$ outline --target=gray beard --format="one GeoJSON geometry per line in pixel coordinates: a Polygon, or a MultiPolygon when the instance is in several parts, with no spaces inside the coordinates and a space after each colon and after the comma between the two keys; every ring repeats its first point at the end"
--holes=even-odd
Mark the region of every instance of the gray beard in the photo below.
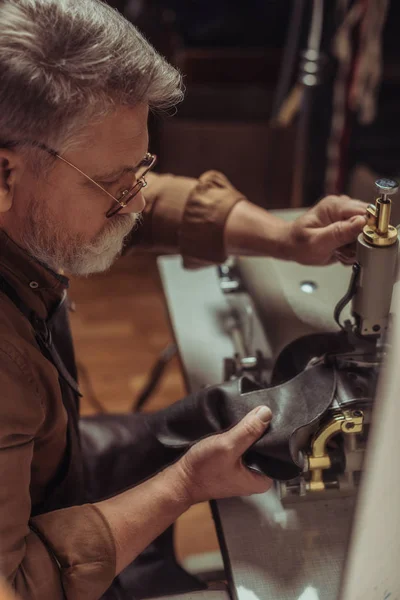
{"type": "Polygon", "coordinates": [[[22,239],[25,249],[35,258],[55,271],[63,270],[69,274],[77,276],[87,276],[91,274],[106,271],[121,253],[124,245],[124,240],[140,220],[140,215],[134,214],[116,215],[108,221],[103,229],[90,243],[79,234],[70,234],[57,224],[56,226],[52,225],[50,215],[46,216],[40,209],[40,205],[34,201],[29,208],[23,233],[22,239]]]}

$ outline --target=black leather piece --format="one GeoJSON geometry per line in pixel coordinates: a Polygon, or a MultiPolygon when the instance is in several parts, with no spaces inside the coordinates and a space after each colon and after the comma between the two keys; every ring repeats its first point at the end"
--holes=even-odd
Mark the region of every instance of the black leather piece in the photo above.
{"type": "Polygon", "coordinates": [[[378,380],[378,370],[371,367],[359,367],[355,368],[339,370],[337,380],[336,392],[335,396],[338,403],[342,409],[348,408],[356,403],[358,408],[365,406],[370,406],[373,402],[378,380]]]}
{"type": "Polygon", "coordinates": [[[320,357],[328,353],[333,354],[347,352],[351,352],[355,350],[354,345],[350,342],[348,334],[343,331],[338,332],[320,333],[300,337],[289,344],[281,351],[275,363],[271,379],[272,385],[277,385],[294,377],[303,371],[311,359],[315,357],[320,357]]]}
{"type": "Polygon", "coordinates": [[[313,432],[332,401],[336,386],[335,369],[320,365],[306,370],[288,382],[272,388],[260,389],[250,380],[244,377],[215,387],[208,388],[188,397],[155,415],[151,427],[158,441],[168,450],[184,451],[200,439],[233,426],[251,410],[259,405],[269,406],[273,414],[272,422],[266,434],[245,454],[244,461],[249,467],[277,480],[289,480],[299,475],[303,467],[303,457],[301,452],[309,435],[313,432]]]}
{"type": "Polygon", "coordinates": [[[167,465],[175,461],[182,453],[166,446],[159,441],[155,435],[153,425],[159,413],[147,414],[138,414],[105,414],[81,418],[79,422],[79,428],[82,451],[84,462],[86,488],[89,502],[95,502],[117,494],[139,483],[152,476],[167,465]]]}
{"type": "Polygon", "coordinates": [[[91,501],[114,494],[145,479],[177,459],[196,442],[203,438],[233,426],[255,407],[262,404],[270,407],[273,414],[272,422],[267,432],[247,453],[244,459],[248,466],[275,479],[284,480],[293,478],[301,472],[303,466],[302,453],[306,440],[318,425],[320,419],[331,404],[336,387],[336,376],[334,368],[318,365],[303,372],[288,382],[272,388],[259,389],[255,383],[246,377],[205,389],[182,400],[163,410],[153,414],[105,415],[82,419],[80,423],[81,442],[86,464],[86,479],[91,501]],[[107,472],[113,475],[106,478],[107,472]]]}
{"type": "Polygon", "coordinates": [[[286,346],[279,355],[275,363],[271,379],[272,385],[277,385],[289,380],[304,370],[312,358],[318,357],[327,356],[327,363],[334,364],[336,356],[348,353],[353,356],[358,353],[375,355],[376,351],[376,340],[349,334],[347,331],[338,331],[336,332],[331,332],[312,334],[298,338],[286,346]]]}

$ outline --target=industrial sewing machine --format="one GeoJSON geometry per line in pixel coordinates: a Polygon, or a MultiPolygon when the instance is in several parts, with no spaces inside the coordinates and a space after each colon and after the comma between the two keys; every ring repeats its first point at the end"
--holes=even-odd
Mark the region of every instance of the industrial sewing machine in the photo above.
{"type": "Polygon", "coordinates": [[[264,386],[277,385],[320,361],[328,365],[337,372],[338,384],[329,409],[312,425],[313,433],[304,439],[302,451],[303,472],[293,480],[277,482],[278,493],[284,503],[319,497],[354,494],[357,489],[360,479],[373,407],[376,383],[382,362],[387,352],[387,335],[390,324],[390,311],[399,244],[397,229],[390,224],[391,208],[390,196],[398,190],[398,182],[381,178],[375,182],[379,195],[374,204],[369,205],[367,211],[368,221],[356,243],[356,257],[349,283],[349,267],[340,266],[312,268],[290,263],[280,263],[278,272],[273,263],[244,259],[222,266],[219,271],[221,287],[231,308],[231,315],[226,324],[235,346],[235,355],[225,359],[225,380],[247,374],[264,386]],[[256,331],[260,322],[267,341],[267,351],[260,349],[256,331]],[[315,277],[309,279],[313,269],[315,277]]]}

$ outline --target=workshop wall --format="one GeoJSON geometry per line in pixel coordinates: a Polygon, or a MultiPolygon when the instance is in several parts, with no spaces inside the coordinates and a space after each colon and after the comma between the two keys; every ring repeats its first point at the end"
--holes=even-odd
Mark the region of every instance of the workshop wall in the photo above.
{"type": "MultiPolygon", "coordinates": [[[[292,200],[296,118],[290,125],[278,128],[271,122],[275,117],[278,81],[287,66],[283,60],[288,38],[289,27],[293,25],[294,7],[303,6],[303,16],[298,25],[298,53],[305,48],[313,3],[309,0],[249,0],[245,2],[221,0],[108,0],[141,29],[158,50],[182,71],[187,89],[186,98],[174,118],[154,119],[151,124],[152,150],[160,155],[158,169],[196,177],[209,168],[222,170],[251,201],[270,208],[289,206],[292,200]]],[[[400,124],[397,113],[400,90],[400,75],[397,27],[400,10],[399,4],[391,1],[383,33],[383,80],[376,121],[368,126],[360,125],[355,118],[350,118],[346,135],[346,153],[340,179],[340,194],[348,190],[354,169],[361,166],[387,176],[395,176],[399,174],[398,158],[400,154],[400,124]]],[[[322,84],[315,94],[306,163],[304,204],[312,204],[324,194],[327,144],[332,108],[332,89],[336,64],[331,52],[333,36],[337,27],[339,2],[325,2],[324,7],[324,25],[321,46],[328,59],[322,84]]],[[[288,80],[293,86],[298,75],[299,64],[297,59],[288,80]]]]}

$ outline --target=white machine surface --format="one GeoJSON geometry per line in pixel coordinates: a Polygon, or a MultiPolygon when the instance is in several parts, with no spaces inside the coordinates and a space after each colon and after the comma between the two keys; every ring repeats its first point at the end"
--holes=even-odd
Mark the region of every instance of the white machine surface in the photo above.
{"type": "MultiPolygon", "coordinates": [[[[271,361],[286,344],[302,335],[337,330],[333,316],[334,305],[346,293],[351,270],[340,265],[320,268],[309,267],[268,259],[247,258],[239,260],[240,277],[255,298],[256,308],[245,290],[236,290],[235,294],[223,293],[216,268],[188,272],[182,268],[180,257],[165,257],[158,260],[172,325],[180,353],[189,391],[194,391],[206,385],[221,383],[224,377],[224,359],[233,355],[237,350],[235,330],[239,327],[244,331],[245,344],[251,353],[258,349],[271,361]]],[[[355,500],[354,496],[331,499],[309,499],[303,503],[295,503],[283,512],[274,490],[263,495],[217,501],[214,508],[218,533],[233,597],[238,600],[338,600],[342,577],[353,519],[355,500]]],[[[393,429],[389,444],[381,444],[380,455],[369,456],[369,464],[379,471],[380,488],[376,488],[376,472],[366,478],[364,495],[359,514],[363,515],[356,529],[346,570],[346,584],[342,591],[344,600],[400,600],[400,577],[395,566],[400,559],[400,530],[398,513],[393,520],[394,506],[400,506],[400,479],[395,457],[392,463],[389,458],[400,456],[400,436],[395,436],[395,429],[400,419],[398,404],[394,407],[396,391],[400,386],[398,373],[390,390],[391,402],[382,413],[386,420],[386,431],[381,423],[372,435],[386,440],[385,432],[393,429]],[[378,509],[386,490],[390,490],[383,503],[391,515],[386,517],[378,509]],[[365,526],[372,519],[376,520],[375,534],[365,526]],[[373,574],[380,559],[381,563],[379,582],[373,574]],[[387,556],[381,551],[385,540],[389,542],[387,556]],[[385,460],[385,469],[379,469],[378,459],[385,460]],[[380,545],[374,546],[371,535],[375,535],[380,545]],[[365,501],[370,494],[374,499],[372,504],[365,501]]],[[[286,211],[285,218],[293,218],[292,211],[286,211]]],[[[388,395],[381,385],[382,397],[388,395]]]]}
{"type": "MultiPolygon", "coordinates": [[[[357,517],[347,560],[341,600],[400,600],[400,471],[398,467],[398,459],[400,455],[400,438],[398,430],[400,419],[400,372],[399,368],[400,346],[400,323],[397,316],[392,338],[392,349],[387,366],[387,372],[381,379],[375,403],[375,418],[367,452],[364,480],[360,490],[357,508],[357,517]]],[[[400,305],[400,290],[398,282],[395,287],[395,291],[392,309],[398,316],[400,305]]]]}

